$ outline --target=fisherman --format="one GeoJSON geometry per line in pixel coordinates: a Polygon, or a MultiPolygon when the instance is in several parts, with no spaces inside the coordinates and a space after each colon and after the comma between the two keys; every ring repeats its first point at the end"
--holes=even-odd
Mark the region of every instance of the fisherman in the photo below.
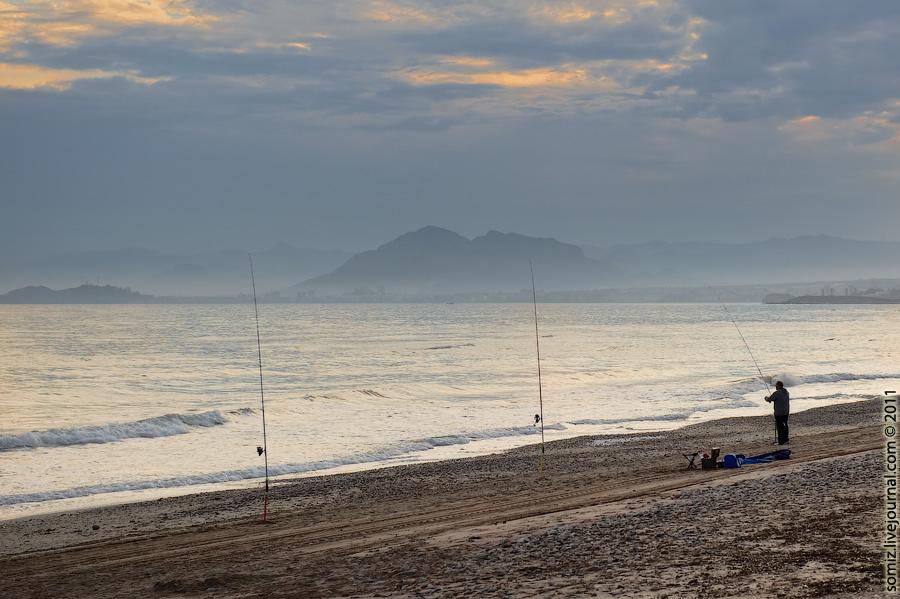
{"type": "Polygon", "coordinates": [[[789,443],[789,431],[788,424],[790,395],[782,381],[776,381],[776,391],[764,399],[774,404],[774,416],[777,434],[777,445],[783,445],[789,443]]]}

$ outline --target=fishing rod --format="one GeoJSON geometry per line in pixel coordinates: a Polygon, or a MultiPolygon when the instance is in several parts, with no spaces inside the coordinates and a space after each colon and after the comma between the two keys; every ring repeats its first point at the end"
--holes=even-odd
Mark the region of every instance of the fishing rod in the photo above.
{"type": "Polygon", "coordinates": [[[540,410],[538,415],[536,415],[536,421],[540,423],[541,431],[541,439],[539,461],[539,473],[543,475],[544,467],[545,444],[543,411],[542,390],[541,365],[539,338],[535,283],[534,276],[533,263],[529,259],[533,296],[533,303],[537,364],[537,369],[539,388],[539,406],[540,410]]]}
{"type": "Polygon", "coordinates": [[[758,363],[753,353],[749,344],[742,333],[741,330],[732,314],[724,304],[722,304],[723,309],[726,313],[736,329],[748,352],[759,374],[760,378],[766,387],[767,393],[771,393],[771,389],[768,382],[764,376],[758,363]]]}
{"type": "Polygon", "coordinates": [[[267,521],[269,484],[268,457],[267,448],[265,407],[262,363],[258,307],[252,259],[252,255],[248,253],[249,264],[254,305],[258,354],[258,360],[262,422],[263,442],[263,447],[257,447],[258,455],[264,456],[265,480],[265,487],[263,513],[263,521],[267,521]]]}

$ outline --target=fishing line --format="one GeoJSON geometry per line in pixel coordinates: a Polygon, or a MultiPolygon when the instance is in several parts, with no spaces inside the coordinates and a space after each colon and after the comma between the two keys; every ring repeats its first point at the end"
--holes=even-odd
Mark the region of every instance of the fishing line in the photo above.
{"type": "Polygon", "coordinates": [[[539,461],[539,473],[543,475],[544,466],[545,443],[542,392],[541,363],[538,324],[538,319],[536,303],[536,292],[534,276],[533,263],[529,259],[533,296],[533,304],[535,331],[538,382],[539,392],[539,405],[540,411],[536,418],[539,421],[541,429],[541,439],[539,461]]]}
{"type": "Polygon", "coordinates": [[[269,479],[266,428],[263,374],[259,322],[258,305],[252,259],[252,255],[248,253],[249,264],[254,305],[258,354],[261,410],[262,418],[263,446],[257,448],[258,455],[264,456],[265,480],[265,487],[263,513],[263,522],[267,519],[268,505],[269,479]]]}
{"type": "Polygon", "coordinates": [[[753,353],[749,344],[742,333],[735,319],[727,307],[723,303],[722,307],[735,327],[749,354],[759,374],[760,378],[765,385],[767,392],[771,394],[771,390],[769,385],[763,374],[759,365],[753,353]]]}
{"type": "MultiPolygon", "coordinates": [[[[768,395],[766,398],[767,402],[772,393],[768,382],[764,376],[748,342],[742,333],[735,319],[724,303],[722,303],[720,298],[720,304],[736,329],[748,352],[758,372],[760,377],[766,388],[768,395]]],[[[776,440],[778,437],[778,428],[776,422],[776,440]]]]}

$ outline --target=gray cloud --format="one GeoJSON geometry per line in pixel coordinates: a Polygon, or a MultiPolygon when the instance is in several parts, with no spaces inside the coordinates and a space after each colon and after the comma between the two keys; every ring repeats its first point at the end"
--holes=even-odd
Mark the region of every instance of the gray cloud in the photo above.
{"type": "Polygon", "coordinates": [[[730,120],[751,119],[763,116],[798,116],[810,114],[839,117],[852,116],[864,110],[876,110],[900,97],[900,79],[892,66],[894,56],[900,53],[900,6],[890,1],[873,1],[849,4],[808,1],[786,2],[768,1],[739,6],[727,6],[710,0],[692,0],[686,3],[691,13],[706,20],[698,46],[709,57],[673,79],[673,83],[696,92],[695,100],[684,107],[686,112],[720,116],[730,120]]]}
{"type": "Polygon", "coordinates": [[[561,23],[508,2],[377,4],[398,14],[394,21],[373,21],[366,2],[197,4],[199,15],[214,11],[219,20],[199,28],[145,24],[77,38],[65,46],[34,34],[10,42],[0,62],[76,72],[104,71],[107,78],[76,78],[55,86],[0,90],[0,175],[4,182],[0,250],[8,254],[137,245],[176,250],[263,245],[277,239],[325,247],[363,248],[430,222],[473,235],[495,228],[601,244],[637,239],[759,239],[775,234],[828,233],[868,238],[890,238],[900,210],[893,191],[900,176],[896,138],[900,129],[900,84],[891,61],[898,52],[898,10],[893,3],[829,4],[807,2],[734,4],[686,0],[601,19],[602,10],[631,3],[583,2],[587,17],[561,23]]]}

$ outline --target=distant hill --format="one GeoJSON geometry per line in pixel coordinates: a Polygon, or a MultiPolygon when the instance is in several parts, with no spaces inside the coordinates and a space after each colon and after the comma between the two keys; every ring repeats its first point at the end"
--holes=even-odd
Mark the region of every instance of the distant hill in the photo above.
{"type": "Polygon", "coordinates": [[[585,246],[586,255],[608,261],[648,284],[678,285],[774,283],[796,281],[841,280],[880,277],[897,277],[900,273],[900,243],[851,240],[823,235],[788,238],[774,238],[767,241],[750,243],[722,243],[694,242],[680,243],[658,242],[614,246],[607,249],[585,246]]]}
{"type": "MultiPolygon", "coordinates": [[[[52,287],[73,287],[85,281],[95,281],[140,289],[161,295],[235,295],[248,290],[248,272],[247,251],[238,249],[186,254],[169,253],[143,249],[123,249],[111,251],[74,253],[35,260],[0,264],[0,291],[32,285],[46,285],[52,287]]],[[[345,261],[351,254],[346,252],[294,247],[285,243],[278,243],[267,249],[253,254],[258,288],[262,293],[292,285],[298,280],[329,272],[345,261]]]]}
{"type": "MultiPolygon", "coordinates": [[[[491,231],[472,240],[440,227],[427,227],[401,236],[373,250],[355,254],[296,247],[281,242],[253,255],[259,297],[271,301],[315,301],[326,296],[343,302],[375,297],[403,299],[410,295],[437,298],[460,292],[477,302],[480,294],[518,292],[530,286],[528,259],[534,260],[537,287],[549,292],[599,290],[613,288],[696,288],[706,286],[764,286],[767,293],[814,294],[829,283],[867,279],[895,279],[900,276],[900,242],[857,241],[827,236],[777,238],[755,243],[661,242],[619,245],[606,248],[577,246],[552,239],[491,231]],[[820,282],[806,288],[797,282],[820,282]]],[[[218,301],[249,292],[247,252],[240,249],[181,254],[139,249],[76,253],[18,262],[0,256],[0,292],[26,287],[74,288],[86,281],[141,290],[163,301],[190,298],[218,301]]]]}
{"type": "Polygon", "coordinates": [[[607,286],[623,281],[623,272],[605,261],[587,258],[579,247],[552,239],[492,231],[471,240],[449,230],[430,226],[403,235],[373,250],[356,254],[332,273],[307,280],[289,289],[290,293],[314,291],[318,294],[375,293],[382,291],[393,293],[448,293],[474,291],[491,292],[517,290],[530,287],[529,259],[533,261],[537,283],[540,289],[588,289],[607,286]]]}
{"type": "Polygon", "coordinates": [[[7,304],[121,304],[152,303],[156,300],[153,296],[145,295],[126,288],[121,288],[107,285],[101,286],[85,284],[75,288],[59,290],[54,290],[44,286],[31,286],[15,290],[0,296],[0,303],[7,304]]]}

